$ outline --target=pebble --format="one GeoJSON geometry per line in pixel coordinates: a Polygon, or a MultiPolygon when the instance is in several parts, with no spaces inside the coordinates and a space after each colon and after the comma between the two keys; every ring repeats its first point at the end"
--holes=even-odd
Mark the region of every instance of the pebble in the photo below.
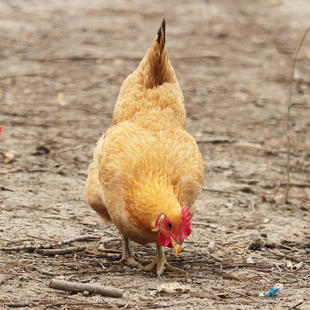
{"type": "Polygon", "coordinates": [[[174,283],[167,283],[158,285],[157,290],[157,291],[161,293],[174,294],[178,292],[184,293],[192,291],[191,290],[189,286],[187,286],[183,285],[177,282],[172,282],[174,283]]]}

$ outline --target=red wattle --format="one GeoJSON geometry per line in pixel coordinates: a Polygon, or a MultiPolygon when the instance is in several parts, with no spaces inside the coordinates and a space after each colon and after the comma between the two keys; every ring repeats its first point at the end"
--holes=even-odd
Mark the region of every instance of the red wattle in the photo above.
{"type": "Polygon", "coordinates": [[[157,240],[158,245],[171,248],[173,247],[171,243],[171,242],[170,238],[166,237],[165,235],[160,232],[158,235],[157,240]]]}

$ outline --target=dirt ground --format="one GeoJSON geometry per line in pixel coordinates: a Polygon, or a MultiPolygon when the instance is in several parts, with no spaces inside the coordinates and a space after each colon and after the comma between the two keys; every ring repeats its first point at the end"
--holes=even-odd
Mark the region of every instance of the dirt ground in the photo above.
{"type": "MultiPolygon", "coordinates": [[[[292,143],[290,204],[284,204],[286,160],[286,138],[285,131],[289,75],[294,51],[304,31],[310,24],[310,3],[306,0],[273,0],[267,1],[225,0],[187,1],[87,0],[48,1],[30,0],[1,0],[0,5],[0,123],[2,129],[0,152],[13,154],[16,158],[8,163],[0,162],[0,309],[13,307],[43,309],[310,309],[310,255],[307,251],[310,247],[310,109],[310,39],[306,40],[297,63],[291,120],[291,137],[292,143]],[[167,20],[167,47],[185,96],[188,115],[187,128],[197,139],[206,167],[205,187],[198,201],[198,211],[192,223],[192,232],[179,258],[166,250],[170,264],[184,268],[185,276],[167,271],[159,280],[153,272],[143,272],[113,263],[120,257],[120,236],[114,227],[105,227],[84,200],[83,189],[93,148],[98,138],[111,124],[113,109],[120,85],[124,78],[133,71],[151,43],[163,17],[167,20]],[[124,297],[119,299],[84,293],[73,294],[48,288],[49,281],[54,278],[113,286],[124,290],[124,297]],[[38,252],[44,248],[86,247],[79,252],[48,256],[38,252]],[[159,291],[159,284],[176,283],[187,287],[171,296],[159,291]],[[276,297],[264,298],[257,295],[277,284],[282,283],[284,288],[276,297]]],[[[150,260],[155,254],[154,245],[145,247],[133,245],[137,255],[150,260]]]]}

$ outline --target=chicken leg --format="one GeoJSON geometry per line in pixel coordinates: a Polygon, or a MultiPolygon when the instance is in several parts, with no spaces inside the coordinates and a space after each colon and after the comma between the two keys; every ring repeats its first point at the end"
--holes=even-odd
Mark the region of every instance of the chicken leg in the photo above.
{"type": "Polygon", "coordinates": [[[141,264],[142,260],[141,261],[137,258],[134,255],[130,247],[130,243],[128,238],[126,236],[122,235],[122,258],[118,261],[117,261],[114,263],[120,264],[124,263],[131,267],[140,268],[141,268],[144,266],[141,264]]]}
{"type": "Polygon", "coordinates": [[[172,266],[167,262],[166,257],[164,252],[163,247],[159,246],[157,242],[156,243],[156,256],[155,260],[151,263],[143,267],[142,270],[147,271],[153,270],[156,266],[156,272],[158,277],[160,277],[164,271],[166,269],[172,271],[180,272],[184,273],[185,271],[177,267],[172,266]]]}

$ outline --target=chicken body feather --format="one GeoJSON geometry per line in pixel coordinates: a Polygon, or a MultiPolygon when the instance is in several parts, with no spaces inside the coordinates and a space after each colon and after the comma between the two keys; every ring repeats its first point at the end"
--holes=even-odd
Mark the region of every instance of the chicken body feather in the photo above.
{"type": "Polygon", "coordinates": [[[162,129],[154,131],[143,127],[139,123],[131,122],[122,122],[110,128],[102,138],[96,148],[93,168],[98,175],[99,184],[103,187],[99,189],[102,208],[96,210],[103,218],[107,212],[119,230],[133,240],[140,243],[152,242],[156,240],[156,233],[151,230],[158,216],[165,214],[170,218],[178,218],[181,206],[186,205],[191,207],[200,191],[203,174],[200,153],[193,139],[187,132],[180,128],[163,127],[166,122],[162,123],[162,129]]]}

